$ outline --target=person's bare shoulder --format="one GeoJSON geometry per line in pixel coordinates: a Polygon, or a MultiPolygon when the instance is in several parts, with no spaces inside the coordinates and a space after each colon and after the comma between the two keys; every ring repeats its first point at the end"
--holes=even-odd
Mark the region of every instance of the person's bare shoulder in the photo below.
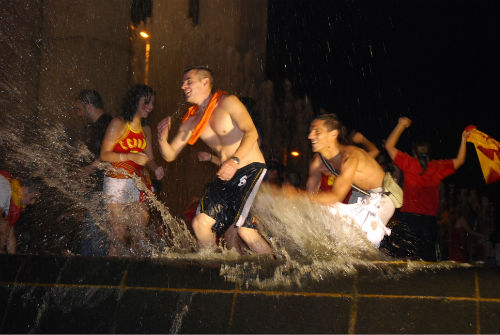
{"type": "Polygon", "coordinates": [[[347,145],[346,151],[351,157],[355,157],[359,158],[364,157],[367,153],[366,151],[361,148],[357,147],[358,146],[349,145],[348,147],[347,145]]]}
{"type": "Polygon", "coordinates": [[[348,145],[343,148],[342,153],[342,162],[344,163],[348,161],[352,161],[354,160],[358,161],[362,161],[364,157],[364,152],[361,148],[355,147],[357,146],[348,145]]]}
{"type": "Polygon", "coordinates": [[[121,117],[114,117],[111,121],[109,125],[111,127],[123,127],[127,124],[126,123],[121,117]]]}
{"type": "Polygon", "coordinates": [[[126,125],[126,123],[123,119],[119,117],[114,117],[116,118],[113,118],[109,125],[107,130],[107,134],[111,135],[112,138],[120,137],[126,125]]]}
{"type": "Polygon", "coordinates": [[[229,94],[222,97],[218,104],[218,108],[221,109],[231,111],[237,110],[243,108],[244,108],[244,106],[240,100],[234,95],[229,94]]]}

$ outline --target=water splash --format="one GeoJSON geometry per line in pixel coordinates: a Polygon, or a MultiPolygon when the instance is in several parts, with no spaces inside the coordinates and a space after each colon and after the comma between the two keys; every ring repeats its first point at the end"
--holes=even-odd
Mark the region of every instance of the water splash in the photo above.
{"type": "Polygon", "coordinates": [[[363,231],[348,218],[332,214],[327,207],[313,203],[304,197],[292,199],[284,197],[278,189],[263,184],[254,204],[253,210],[259,222],[259,229],[272,245],[276,258],[276,262],[245,262],[241,264],[226,264],[221,267],[221,274],[228,280],[237,282],[241,285],[265,288],[277,286],[294,286],[301,287],[307,282],[313,281],[317,282],[329,276],[352,275],[362,269],[377,271],[381,274],[394,276],[416,270],[457,267],[462,266],[452,262],[431,263],[413,262],[400,262],[377,249],[367,240],[363,231]]]}
{"type": "MultiPolygon", "coordinates": [[[[419,269],[428,269],[458,266],[454,263],[424,264],[416,262],[408,262],[401,266],[388,271],[386,265],[396,260],[374,248],[357,225],[353,225],[349,219],[333,214],[324,206],[312,203],[303,197],[292,199],[283,197],[280,191],[267,185],[262,185],[252,210],[259,223],[259,229],[272,246],[276,260],[252,255],[241,256],[236,251],[223,249],[221,253],[197,252],[196,241],[184,220],[174,217],[164,203],[133,175],[141,191],[147,194],[149,207],[160,214],[160,222],[152,222],[137,247],[122,247],[123,256],[189,260],[208,264],[213,263],[220,264],[220,275],[227,280],[245,286],[269,287],[276,286],[301,286],[310,281],[318,282],[327,276],[353,274],[361,268],[394,275],[419,269]]],[[[93,157],[82,142],[71,138],[60,124],[37,120],[36,124],[29,125],[30,136],[24,136],[19,130],[19,122],[6,122],[2,127],[0,140],[4,148],[10,148],[4,161],[8,169],[19,170],[20,166],[25,173],[41,177],[54,196],[42,197],[44,211],[30,229],[56,233],[44,235],[46,245],[53,244],[52,249],[62,253],[78,253],[68,250],[68,230],[75,235],[81,234],[81,229],[75,222],[81,219],[82,210],[88,212],[96,224],[113,243],[120,244],[113,236],[102,208],[103,193],[94,189],[95,178],[78,176],[81,165],[90,163],[93,157]],[[66,232],[60,227],[63,222],[69,227],[66,232]]],[[[101,163],[98,168],[105,169],[111,166],[107,163],[101,163]]],[[[133,238],[138,238],[139,233],[132,231],[133,238]]]]}

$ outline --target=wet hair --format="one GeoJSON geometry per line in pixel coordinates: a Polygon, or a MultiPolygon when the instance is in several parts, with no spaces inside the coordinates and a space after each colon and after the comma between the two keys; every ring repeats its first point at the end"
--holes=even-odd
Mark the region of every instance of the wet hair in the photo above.
{"type": "Polygon", "coordinates": [[[104,105],[101,97],[99,93],[95,90],[85,90],[81,91],[78,97],[78,99],[83,105],[90,104],[99,109],[104,109],[104,105]]]}
{"type": "Polygon", "coordinates": [[[126,121],[132,121],[133,118],[137,111],[140,99],[145,96],[145,102],[148,103],[150,102],[152,97],[156,95],[155,91],[150,87],[146,85],[142,84],[137,84],[128,91],[127,92],[123,100],[122,106],[121,117],[126,121]]]}
{"type": "Polygon", "coordinates": [[[192,70],[195,70],[197,74],[201,79],[208,78],[209,78],[210,84],[212,88],[214,85],[214,80],[213,73],[209,68],[208,66],[193,66],[185,69],[183,73],[184,74],[192,70]]]}
{"type": "Polygon", "coordinates": [[[348,134],[348,130],[339,119],[335,113],[329,113],[325,114],[321,114],[315,117],[312,121],[320,120],[324,121],[324,124],[328,132],[335,130],[338,130],[339,133],[338,138],[338,143],[346,145],[351,145],[352,143],[348,134]]]}

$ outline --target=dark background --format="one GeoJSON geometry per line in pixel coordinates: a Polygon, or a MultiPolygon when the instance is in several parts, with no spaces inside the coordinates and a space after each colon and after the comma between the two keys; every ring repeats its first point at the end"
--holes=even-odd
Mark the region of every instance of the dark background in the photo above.
{"type": "Polygon", "coordinates": [[[386,138],[395,125],[399,116],[409,116],[414,123],[402,136],[399,144],[402,150],[408,150],[412,139],[423,137],[431,141],[435,158],[448,158],[456,156],[462,130],[469,124],[474,124],[482,131],[498,140],[500,136],[499,103],[499,45],[500,0],[452,0],[427,1],[390,0],[364,1],[348,0],[322,1],[289,0],[283,1],[269,0],[267,63],[267,76],[276,83],[278,99],[280,95],[280,84],[285,77],[291,80],[296,96],[310,96],[316,115],[321,109],[337,113],[349,128],[359,130],[376,143],[386,138]]]}

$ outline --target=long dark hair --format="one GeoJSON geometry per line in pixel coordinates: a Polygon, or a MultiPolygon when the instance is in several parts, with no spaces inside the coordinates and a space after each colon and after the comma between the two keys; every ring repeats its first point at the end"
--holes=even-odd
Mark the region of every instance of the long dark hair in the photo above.
{"type": "Polygon", "coordinates": [[[137,111],[138,105],[141,98],[145,96],[146,104],[150,102],[152,97],[156,95],[155,91],[150,87],[146,85],[142,84],[137,84],[128,91],[127,92],[123,100],[122,106],[122,110],[120,116],[126,121],[132,121],[133,118],[137,111]]]}

